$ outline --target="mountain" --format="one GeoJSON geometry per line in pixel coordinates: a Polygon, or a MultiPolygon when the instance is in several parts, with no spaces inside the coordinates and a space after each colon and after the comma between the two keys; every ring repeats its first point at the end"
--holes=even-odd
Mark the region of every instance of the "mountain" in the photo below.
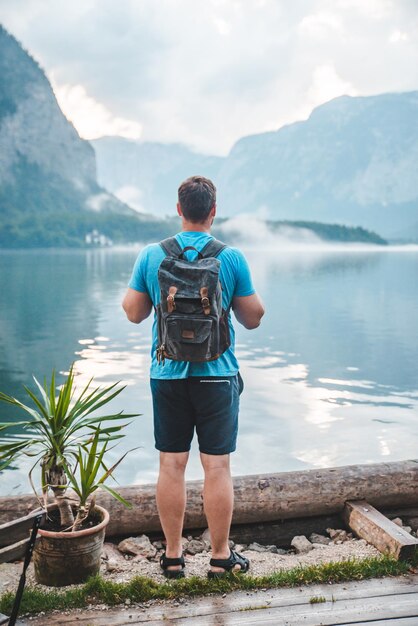
{"type": "Polygon", "coordinates": [[[418,92],[362,97],[342,96],[314,109],[308,120],[285,126],[276,131],[245,137],[236,143],[224,163],[218,179],[218,186],[225,210],[229,214],[257,211],[261,208],[267,208],[272,218],[280,219],[329,221],[375,229],[385,237],[418,237],[418,92]]]}
{"type": "Polygon", "coordinates": [[[96,152],[98,169],[98,181],[108,188],[120,198],[139,209],[147,211],[155,215],[164,216],[175,213],[175,207],[177,200],[177,189],[181,181],[194,174],[202,174],[210,178],[216,178],[224,159],[216,156],[207,156],[193,152],[186,145],[136,141],[117,137],[103,137],[91,142],[96,152]]]}
{"type": "Polygon", "coordinates": [[[78,245],[83,242],[87,233],[94,228],[117,239],[123,236],[123,232],[142,231],[142,223],[149,227],[149,217],[142,217],[98,184],[96,177],[95,153],[90,143],[81,139],[73,126],[61,112],[48,79],[38,64],[0,24],[0,247],[28,245],[78,245]]]}
{"type": "Polygon", "coordinates": [[[265,213],[273,220],[330,222],[372,229],[389,238],[418,238],[418,91],[365,97],[342,96],[314,109],[308,120],[294,123],[274,131],[242,138],[235,144],[227,157],[209,157],[192,152],[184,146],[134,142],[120,138],[104,138],[92,142],[97,154],[99,181],[122,199],[136,198],[142,210],[163,215],[173,211],[178,184],[185,178],[197,172],[213,178],[218,190],[219,215],[230,216],[245,213],[265,213]]]}

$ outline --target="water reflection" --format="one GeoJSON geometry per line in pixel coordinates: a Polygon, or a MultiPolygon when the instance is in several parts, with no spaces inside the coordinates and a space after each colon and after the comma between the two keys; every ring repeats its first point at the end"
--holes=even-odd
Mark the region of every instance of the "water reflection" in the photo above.
{"type": "MultiPolygon", "coordinates": [[[[234,474],[275,472],[296,469],[415,458],[418,447],[418,393],[416,371],[418,348],[418,252],[332,251],[248,252],[256,284],[266,304],[267,313],[260,328],[251,332],[237,326],[237,351],[245,384],[241,402],[239,450],[231,457],[234,474]]],[[[118,381],[128,387],[112,404],[112,410],[143,414],[128,427],[126,442],[112,452],[115,460],[124,450],[140,445],[119,468],[117,478],[121,484],[155,481],[157,470],[157,454],[153,447],[151,402],[148,378],[151,319],[138,327],[127,322],[120,305],[137,251],[104,250],[91,252],[4,253],[0,255],[0,389],[22,398],[22,383],[28,384],[32,373],[41,378],[54,367],[64,375],[75,358],[78,384],[83,385],[93,374],[97,383],[107,384],[118,381]]],[[[29,491],[24,465],[0,477],[0,492],[29,491]]],[[[202,476],[195,443],[187,475],[189,479],[202,476]]]]}

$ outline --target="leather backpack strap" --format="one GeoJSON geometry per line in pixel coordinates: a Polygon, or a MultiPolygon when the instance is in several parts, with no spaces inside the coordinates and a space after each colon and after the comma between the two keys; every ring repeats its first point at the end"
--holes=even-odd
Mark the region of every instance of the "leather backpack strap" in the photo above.
{"type": "Polygon", "coordinates": [[[159,244],[167,256],[178,257],[182,254],[182,249],[179,244],[175,236],[164,239],[158,243],[159,244]]]}
{"type": "Polygon", "coordinates": [[[211,239],[204,247],[201,251],[201,255],[205,258],[210,258],[217,257],[227,246],[226,244],[216,239],[211,239]]]}

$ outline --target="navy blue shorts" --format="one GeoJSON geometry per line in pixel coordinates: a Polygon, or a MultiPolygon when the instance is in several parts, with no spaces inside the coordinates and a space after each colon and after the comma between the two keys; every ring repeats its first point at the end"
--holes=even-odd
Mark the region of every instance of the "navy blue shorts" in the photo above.
{"type": "Polygon", "coordinates": [[[155,447],[162,452],[184,452],[190,450],[195,428],[197,434],[200,452],[215,455],[229,454],[235,450],[238,428],[239,396],[243,389],[243,382],[239,373],[234,376],[194,376],[183,379],[150,379],[153,402],[155,447]]]}

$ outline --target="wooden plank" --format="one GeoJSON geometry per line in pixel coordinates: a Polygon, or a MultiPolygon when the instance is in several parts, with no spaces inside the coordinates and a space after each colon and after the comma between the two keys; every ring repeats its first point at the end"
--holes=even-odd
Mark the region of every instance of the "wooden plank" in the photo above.
{"type": "Polygon", "coordinates": [[[241,624],[254,625],[309,626],[346,626],[371,621],[375,624],[377,620],[398,619],[407,617],[417,619],[418,611],[418,594],[405,594],[394,599],[390,597],[375,598],[370,602],[360,599],[329,603],[310,604],[306,603],[293,606],[270,608],[266,602],[261,606],[256,606],[250,603],[241,610],[231,610],[227,605],[221,606],[214,601],[212,613],[204,615],[188,615],[186,606],[181,617],[170,602],[151,613],[147,610],[141,611],[134,607],[123,610],[109,610],[98,613],[91,611],[66,615],[42,616],[41,621],[33,620],[22,624],[41,624],[47,626],[58,623],[63,626],[89,625],[100,626],[123,626],[127,624],[149,624],[166,626],[171,623],[180,626],[214,626],[212,625],[236,626],[241,624]]]}
{"type": "MultiPolygon", "coordinates": [[[[379,508],[416,506],[418,501],[418,460],[380,463],[247,476],[234,478],[235,502],[233,524],[248,524],[287,519],[341,513],[347,500],[366,500],[379,508]]],[[[120,494],[132,504],[133,509],[127,509],[105,492],[98,493],[97,502],[110,512],[110,523],[107,529],[107,536],[134,534],[161,530],[155,499],[155,485],[120,487],[120,494]]],[[[206,520],[204,516],[201,481],[189,481],[187,485],[188,501],[184,528],[206,528],[206,520]]],[[[37,504],[33,496],[0,497],[0,522],[12,519],[19,515],[27,514],[37,504]]]]}
{"type": "Polygon", "coordinates": [[[414,617],[397,617],[386,619],[380,620],[369,622],[361,622],[361,626],[417,626],[417,619],[414,614],[414,617]]]}
{"type": "Polygon", "coordinates": [[[25,554],[27,546],[29,542],[29,537],[18,542],[0,549],[0,563],[6,563],[18,560],[22,558],[25,554]]]}
{"type": "Polygon", "coordinates": [[[347,501],[343,513],[343,517],[345,522],[356,535],[364,539],[383,553],[393,556],[398,559],[410,559],[418,548],[418,540],[405,530],[391,521],[365,500],[360,500],[356,501],[347,501]]]}
{"type": "MultiPolygon", "coordinates": [[[[136,607],[130,607],[125,611],[118,609],[112,609],[105,611],[90,611],[78,612],[68,616],[60,615],[60,624],[94,624],[98,626],[110,623],[115,626],[127,623],[162,623],[181,623],[183,619],[187,625],[200,624],[223,624],[234,613],[242,622],[250,613],[267,615],[265,606],[270,610],[275,609],[274,618],[277,624],[283,624],[281,616],[293,611],[309,615],[316,614],[317,607],[324,607],[323,603],[310,605],[309,600],[314,596],[325,596],[328,611],[344,605],[344,610],[355,603],[359,606],[382,606],[382,602],[396,607],[402,597],[401,603],[408,603],[418,607],[418,575],[408,575],[394,578],[373,579],[365,581],[353,581],[331,585],[327,584],[313,584],[290,588],[281,588],[250,592],[240,591],[229,594],[225,599],[220,595],[194,599],[187,599],[179,606],[174,606],[173,602],[158,603],[151,607],[141,611],[136,607]]],[[[57,615],[42,616],[42,626],[56,624],[57,615]]],[[[348,615],[344,614],[343,618],[347,624],[348,615]]],[[[293,626],[299,622],[290,622],[293,626]]]]}
{"type": "MultiPolygon", "coordinates": [[[[413,600],[407,597],[401,596],[398,603],[388,602],[386,598],[380,601],[380,605],[366,606],[363,601],[355,601],[344,602],[337,606],[328,606],[327,603],[308,606],[298,606],[287,609],[280,608],[252,610],[227,614],[214,614],[208,616],[189,619],[185,618],[173,620],[169,615],[167,620],[162,620],[154,624],[176,624],[176,626],[211,626],[215,624],[227,626],[237,626],[243,624],[250,626],[302,626],[345,626],[358,625],[365,621],[378,619],[407,617],[416,619],[418,612],[418,597],[413,600]]],[[[130,623],[142,623],[131,619],[130,623]]],[[[128,620],[120,622],[127,625],[128,620]]],[[[116,625],[117,621],[111,623],[116,625]]]]}
{"type": "MultiPolygon", "coordinates": [[[[6,522],[0,526],[0,547],[7,546],[26,538],[30,532],[34,522],[34,518],[41,512],[40,508],[22,517],[6,522]]],[[[45,519],[45,514],[43,514],[43,522],[45,519]]]]}

